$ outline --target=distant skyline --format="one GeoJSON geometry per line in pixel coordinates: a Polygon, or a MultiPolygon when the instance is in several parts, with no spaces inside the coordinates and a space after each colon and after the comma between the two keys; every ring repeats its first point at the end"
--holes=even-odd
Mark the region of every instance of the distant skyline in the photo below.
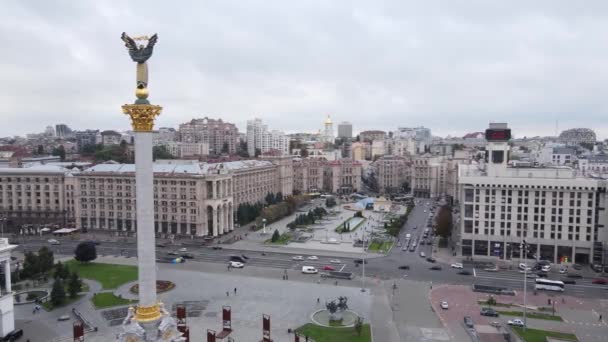
{"type": "Polygon", "coordinates": [[[64,123],[75,129],[128,130],[128,118],[121,113],[120,106],[134,100],[134,66],[119,36],[124,31],[132,35],[158,33],[159,40],[150,64],[150,101],[165,108],[155,127],[174,127],[193,118],[208,116],[234,122],[244,133],[246,121],[258,116],[272,128],[288,132],[317,132],[329,113],[335,123],[350,121],[355,132],[370,129],[393,130],[400,126],[426,126],[439,136],[458,136],[485,129],[489,122],[508,122],[516,137],[555,135],[555,122],[559,120],[559,131],[583,126],[595,130],[600,140],[608,136],[608,100],[605,96],[608,80],[608,2],[599,0],[580,2],[553,0],[526,1],[472,0],[436,1],[322,1],[289,2],[265,0],[239,1],[182,1],[178,6],[169,2],[154,3],[141,1],[117,2],[30,1],[6,0],[0,13],[0,73],[4,87],[0,93],[0,137],[44,131],[44,126],[64,123]]]}

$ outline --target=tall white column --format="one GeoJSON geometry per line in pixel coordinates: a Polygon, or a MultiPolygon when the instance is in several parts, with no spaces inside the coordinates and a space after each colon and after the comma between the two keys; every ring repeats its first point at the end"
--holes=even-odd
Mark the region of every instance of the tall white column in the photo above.
{"type": "Polygon", "coordinates": [[[156,281],[154,231],[153,179],[152,142],[153,136],[153,132],[135,132],[135,155],[136,171],[137,229],[138,263],[139,287],[139,305],[145,307],[156,305],[156,281]]]}
{"type": "Polygon", "coordinates": [[[8,293],[12,292],[11,281],[11,275],[10,260],[6,260],[4,263],[5,281],[5,288],[7,292],[8,293]]]}
{"type": "Polygon", "coordinates": [[[212,211],[212,215],[213,219],[212,218],[213,226],[213,237],[218,236],[218,207],[214,206],[212,211]]]}

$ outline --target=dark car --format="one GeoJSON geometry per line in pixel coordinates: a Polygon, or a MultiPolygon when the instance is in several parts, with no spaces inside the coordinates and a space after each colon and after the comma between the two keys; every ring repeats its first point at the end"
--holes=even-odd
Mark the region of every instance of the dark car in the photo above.
{"type": "Polygon", "coordinates": [[[231,257],[230,255],[230,261],[234,261],[244,263],[246,263],[246,260],[240,256],[236,255],[232,255],[231,257]]]}
{"type": "Polygon", "coordinates": [[[170,251],[166,254],[171,255],[175,256],[179,254],[175,251],[170,251]]]}
{"type": "Polygon", "coordinates": [[[491,308],[482,308],[480,312],[480,313],[482,316],[497,317],[499,316],[498,312],[491,308]]]}
{"type": "Polygon", "coordinates": [[[464,316],[464,318],[463,318],[465,326],[466,326],[471,329],[475,326],[474,325],[472,318],[469,316],[464,316]]]}
{"type": "Polygon", "coordinates": [[[601,278],[597,278],[592,280],[592,284],[604,285],[608,284],[608,280],[601,278]]]}
{"type": "Polygon", "coordinates": [[[19,330],[15,330],[9,333],[0,340],[2,341],[15,341],[19,339],[23,336],[23,330],[21,329],[17,329],[19,330]]]}
{"type": "Polygon", "coordinates": [[[548,276],[549,275],[545,272],[539,272],[535,275],[537,275],[537,277],[542,278],[547,278],[548,276]]]}
{"type": "Polygon", "coordinates": [[[408,265],[402,265],[398,267],[399,269],[404,270],[409,270],[410,268],[410,266],[408,265]]]}
{"type": "Polygon", "coordinates": [[[246,260],[250,259],[248,258],[250,257],[245,256],[247,255],[242,254],[241,257],[246,260]]]}
{"type": "Polygon", "coordinates": [[[364,264],[362,263],[368,264],[368,261],[363,259],[354,259],[354,263],[357,264],[364,264]]]}
{"type": "Polygon", "coordinates": [[[430,270],[442,270],[442,267],[438,265],[435,265],[431,267],[430,266],[430,270]]]}
{"type": "Polygon", "coordinates": [[[566,275],[568,276],[566,277],[571,278],[575,278],[579,279],[584,277],[580,274],[572,273],[570,273],[566,275]]]}
{"type": "Polygon", "coordinates": [[[576,270],[581,270],[582,268],[583,267],[579,264],[573,264],[572,267],[576,270]]]}
{"type": "Polygon", "coordinates": [[[187,259],[194,259],[194,255],[191,253],[185,253],[181,255],[182,258],[187,259]]]}
{"type": "Polygon", "coordinates": [[[567,278],[565,278],[561,280],[564,284],[576,284],[576,281],[573,279],[567,278]]]}
{"type": "Polygon", "coordinates": [[[221,250],[224,248],[220,246],[213,246],[212,249],[217,250],[221,250]]]}
{"type": "Polygon", "coordinates": [[[161,248],[167,247],[166,246],[166,245],[161,243],[157,243],[156,246],[156,247],[161,248]]]}
{"type": "Polygon", "coordinates": [[[466,270],[462,270],[458,272],[456,272],[460,275],[466,275],[468,276],[473,274],[470,271],[466,270]]]}
{"type": "Polygon", "coordinates": [[[425,259],[427,260],[427,261],[431,263],[435,263],[436,261],[437,260],[431,257],[429,257],[425,259]]]}

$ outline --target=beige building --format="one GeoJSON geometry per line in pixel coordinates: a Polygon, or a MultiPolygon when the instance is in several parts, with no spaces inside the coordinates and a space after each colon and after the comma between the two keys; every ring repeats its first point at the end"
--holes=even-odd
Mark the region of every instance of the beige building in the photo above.
{"type": "Polygon", "coordinates": [[[27,168],[0,168],[0,218],[6,219],[3,223],[6,232],[18,233],[19,227],[23,224],[35,224],[54,223],[66,226],[73,217],[73,199],[66,196],[66,177],[68,170],[61,167],[50,165],[35,165],[27,168]]]}
{"type": "Polygon", "coordinates": [[[294,171],[293,162],[293,157],[267,157],[267,159],[277,166],[277,170],[278,180],[280,185],[278,190],[285,196],[293,194],[294,171]]]}
{"type": "Polygon", "coordinates": [[[371,146],[369,143],[363,142],[354,142],[356,143],[352,143],[351,149],[352,157],[353,160],[361,161],[364,160],[371,159],[371,146]]]}
{"type": "Polygon", "coordinates": [[[236,153],[236,148],[239,135],[237,127],[232,123],[225,122],[221,119],[216,120],[205,117],[201,119],[193,119],[189,122],[180,125],[178,135],[181,142],[196,143],[208,143],[210,153],[219,155],[224,152],[224,147],[227,147],[227,153],[232,154],[236,153]]]}
{"type": "Polygon", "coordinates": [[[331,193],[342,194],[348,194],[361,190],[361,183],[362,167],[360,162],[349,159],[340,159],[342,160],[329,161],[325,164],[324,171],[324,190],[331,193]]]}
{"type": "Polygon", "coordinates": [[[162,143],[167,149],[170,154],[177,158],[183,158],[194,157],[205,156],[209,155],[209,144],[201,142],[201,143],[172,142],[171,142],[162,143]]]}
{"type": "Polygon", "coordinates": [[[396,156],[383,156],[371,164],[378,184],[379,191],[382,193],[387,193],[398,192],[406,182],[411,183],[411,163],[407,158],[396,156]]]}
{"type": "Polygon", "coordinates": [[[435,198],[447,194],[448,181],[447,180],[449,163],[447,159],[443,157],[436,157],[426,154],[427,155],[417,156],[412,159],[411,184],[412,191],[414,196],[416,197],[435,198]]]}
{"type": "MultiPolygon", "coordinates": [[[[231,175],[220,167],[212,172],[202,169],[198,163],[184,164],[166,164],[154,163],[154,204],[155,232],[176,235],[217,236],[233,230],[233,196],[231,175]]],[[[136,232],[135,168],[134,164],[98,164],[75,175],[76,181],[75,195],[76,209],[76,226],[84,231],[89,230],[106,230],[132,233],[136,232]]]]}
{"type": "Polygon", "coordinates": [[[323,188],[323,179],[324,167],[326,160],[318,158],[296,158],[293,162],[293,172],[294,176],[293,181],[293,185],[294,191],[298,191],[302,193],[315,192],[320,192],[323,188]]]}

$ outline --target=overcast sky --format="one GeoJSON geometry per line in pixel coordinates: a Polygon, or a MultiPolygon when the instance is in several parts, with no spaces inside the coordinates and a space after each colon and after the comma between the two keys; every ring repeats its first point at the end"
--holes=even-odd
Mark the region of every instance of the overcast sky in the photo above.
{"type": "Polygon", "coordinates": [[[123,30],[133,36],[158,32],[159,39],[150,63],[150,100],[165,107],[155,126],[176,126],[194,117],[220,117],[244,129],[246,120],[259,116],[273,128],[288,132],[319,130],[327,113],[336,121],[351,120],[355,130],[376,129],[391,130],[401,126],[428,126],[435,135],[458,135],[486,129],[488,122],[509,122],[515,136],[554,134],[557,120],[560,128],[587,127],[595,129],[599,137],[608,137],[608,1],[516,1],[512,0],[424,1],[269,1],[46,1],[4,0],[0,12],[0,137],[43,131],[45,126],[64,122],[74,129],[129,129],[129,122],[119,106],[134,101],[135,67],[119,37],[123,30]]]}

